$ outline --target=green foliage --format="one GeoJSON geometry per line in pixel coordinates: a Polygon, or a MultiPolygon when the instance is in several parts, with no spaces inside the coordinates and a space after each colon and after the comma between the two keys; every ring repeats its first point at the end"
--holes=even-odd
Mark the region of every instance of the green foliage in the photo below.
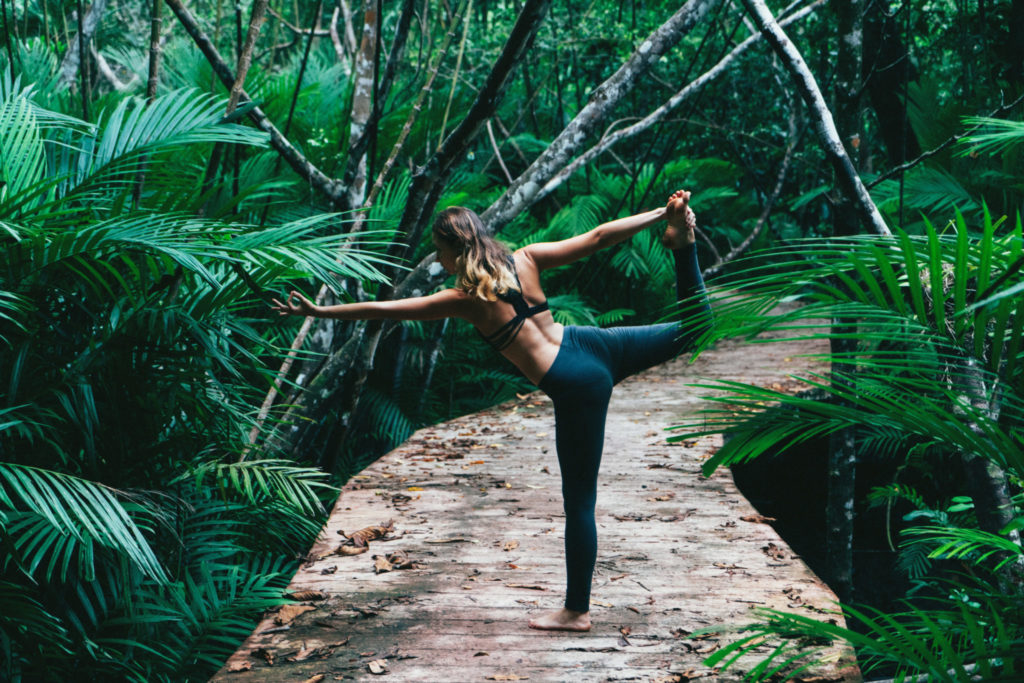
{"type": "MultiPolygon", "coordinates": [[[[870,443],[885,445],[874,452],[906,459],[904,466],[928,470],[939,465],[939,453],[985,458],[1019,478],[1024,472],[1024,446],[1018,426],[1024,421],[1024,374],[1020,365],[1024,332],[1022,300],[1008,293],[1021,289],[1021,221],[1009,225],[983,212],[981,230],[973,232],[959,213],[941,232],[924,220],[925,235],[917,237],[898,231],[892,238],[867,237],[800,242],[741,264],[718,296],[715,331],[703,342],[773,330],[804,337],[826,339],[840,335],[854,344],[851,352],[830,355],[832,373],[799,377],[812,390],[795,395],[725,380],[702,386],[715,392],[698,422],[681,426],[687,437],[721,432],[726,444],[704,465],[705,473],[850,427],[870,443]],[[841,327],[829,327],[833,320],[849,321],[841,327]]],[[[984,581],[954,580],[938,593],[927,573],[953,562],[970,563],[978,575],[993,583],[1021,566],[1023,554],[1018,540],[977,529],[973,513],[976,502],[962,495],[936,510],[913,488],[895,485],[875,490],[870,497],[877,505],[909,500],[916,509],[904,516],[902,563],[910,575],[930,588],[903,613],[889,614],[869,608],[843,607],[846,619],[857,623],[853,630],[799,615],[764,610],[758,623],[742,628],[744,635],[705,663],[729,665],[760,647],[775,648],[749,673],[750,680],[763,680],[785,669],[791,675],[817,658],[808,642],[843,640],[857,648],[859,664],[867,674],[879,667],[888,675],[928,675],[930,680],[964,680],[968,671],[1012,679],[1024,641],[1019,592],[994,589],[984,581]]]]}
{"type": "Polygon", "coordinates": [[[261,611],[278,603],[296,560],[316,536],[324,513],[321,495],[331,496],[325,473],[266,452],[238,461],[247,444],[257,389],[280,356],[261,296],[294,280],[352,278],[381,282],[380,233],[344,236],[345,216],[312,213],[258,227],[224,211],[218,218],[196,218],[188,212],[195,204],[182,187],[200,187],[204,168],[192,162],[188,151],[204,145],[263,145],[266,135],[221,119],[224,101],[190,91],[168,92],[149,105],[127,97],[93,125],[45,108],[8,77],[0,90],[0,344],[0,374],[6,379],[0,391],[0,537],[7,551],[0,569],[0,642],[4,650],[4,679],[89,676],[149,681],[208,677],[248,632],[261,611]],[[49,649],[45,658],[34,635],[46,631],[49,649]]]}

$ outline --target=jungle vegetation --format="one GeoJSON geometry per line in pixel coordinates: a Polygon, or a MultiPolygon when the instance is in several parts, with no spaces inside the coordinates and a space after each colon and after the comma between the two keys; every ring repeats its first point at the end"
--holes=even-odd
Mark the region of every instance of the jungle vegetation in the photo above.
{"type": "MultiPolygon", "coordinates": [[[[784,678],[812,659],[819,639],[847,639],[869,677],[1019,679],[1024,638],[1024,499],[1024,249],[1022,245],[1024,0],[690,0],[686,3],[523,0],[350,0],[293,2],[189,0],[0,0],[0,680],[206,680],[269,608],[282,602],[284,588],[318,531],[338,486],[421,426],[480,409],[532,388],[463,325],[449,322],[351,323],[272,318],[265,301],[295,286],[327,302],[408,296],[442,286],[426,229],[435,211],[456,204],[473,207],[510,246],[569,237],[611,218],[658,205],[676,187],[691,188],[701,225],[700,256],[714,282],[718,325],[705,344],[784,326],[830,339],[831,376],[804,378],[808,390],[794,397],[728,382],[699,425],[680,425],[681,433],[722,432],[728,440],[708,469],[774,455],[811,438],[827,437],[830,582],[843,600],[848,629],[802,615],[767,613],[708,663],[725,664],[749,646],[780,643],[751,679],[784,678]],[[888,506],[902,571],[913,586],[897,611],[857,603],[852,511],[863,505],[888,506]],[[858,463],[888,462],[892,479],[857,497],[858,463]]],[[[654,321],[670,306],[670,266],[654,235],[643,234],[605,255],[545,275],[559,322],[604,325],[654,321]]]]}

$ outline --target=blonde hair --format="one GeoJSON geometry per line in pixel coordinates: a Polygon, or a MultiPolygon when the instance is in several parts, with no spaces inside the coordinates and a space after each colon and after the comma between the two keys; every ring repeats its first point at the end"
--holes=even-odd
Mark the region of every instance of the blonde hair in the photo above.
{"type": "Polygon", "coordinates": [[[499,295],[519,288],[510,251],[505,245],[494,238],[487,230],[479,216],[471,210],[461,207],[451,207],[439,213],[433,224],[433,232],[437,239],[456,250],[456,286],[471,295],[489,301],[496,301],[499,295]]]}

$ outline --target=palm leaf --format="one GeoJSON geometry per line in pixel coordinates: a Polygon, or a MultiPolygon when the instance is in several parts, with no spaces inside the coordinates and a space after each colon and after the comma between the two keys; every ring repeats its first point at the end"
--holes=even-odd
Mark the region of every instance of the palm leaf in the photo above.
{"type": "Polygon", "coordinates": [[[219,490],[239,497],[251,504],[257,506],[271,500],[275,500],[306,514],[319,514],[323,512],[317,493],[318,490],[335,490],[325,482],[327,475],[318,469],[299,466],[287,460],[273,459],[264,459],[229,463],[203,463],[176,478],[175,482],[191,480],[197,488],[201,488],[207,479],[219,490]]]}
{"type": "MultiPolygon", "coordinates": [[[[49,524],[49,528],[37,524],[30,529],[37,535],[46,535],[50,540],[50,545],[58,541],[48,529],[54,529],[82,544],[95,543],[110,548],[124,557],[147,575],[158,581],[165,581],[167,576],[147,541],[108,487],[73,476],[43,469],[10,463],[0,463],[0,506],[9,510],[27,510],[39,516],[49,524]]],[[[39,538],[33,548],[46,547],[47,538],[39,538]]],[[[73,542],[65,538],[62,542],[65,546],[64,554],[71,551],[66,545],[73,542]]],[[[30,537],[20,541],[24,546],[34,540],[30,537]]]]}

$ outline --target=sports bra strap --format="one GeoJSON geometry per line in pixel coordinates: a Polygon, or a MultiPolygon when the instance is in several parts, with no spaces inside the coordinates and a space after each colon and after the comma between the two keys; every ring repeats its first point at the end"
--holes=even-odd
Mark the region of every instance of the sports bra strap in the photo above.
{"type": "Polygon", "coordinates": [[[510,264],[519,289],[511,289],[497,295],[501,300],[511,304],[515,312],[514,317],[508,321],[497,330],[489,335],[480,334],[482,338],[499,351],[511,344],[524,324],[526,319],[549,309],[547,300],[531,307],[525,300],[521,292],[522,287],[516,271],[514,260],[510,258],[510,264]]]}

